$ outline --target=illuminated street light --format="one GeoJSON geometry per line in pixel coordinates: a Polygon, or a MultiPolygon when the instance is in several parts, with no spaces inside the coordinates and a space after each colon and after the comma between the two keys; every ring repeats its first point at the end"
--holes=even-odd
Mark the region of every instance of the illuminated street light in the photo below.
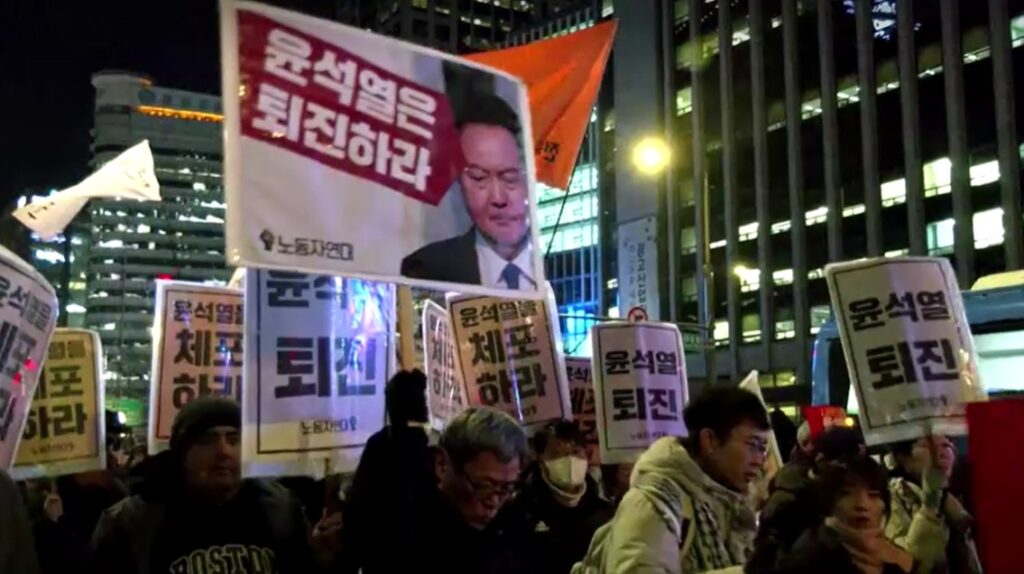
{"type": "Polygon", "coordinates": [[[634,166],[642,173],[650,175],[655,175],[661,172],[668,166],[670,159],[670,150],[663,139],[655,137],[647,137],[638,142],[634,147],[632,157],[634,166]]]}

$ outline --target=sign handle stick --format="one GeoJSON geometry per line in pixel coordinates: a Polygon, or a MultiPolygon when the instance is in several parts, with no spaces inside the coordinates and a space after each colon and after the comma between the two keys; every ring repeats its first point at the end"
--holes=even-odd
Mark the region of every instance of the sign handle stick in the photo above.
{"type": "Polygon", "coordinates": [[[400,285],[398,289],[398,332],[400,344],[400,362],[402,370],[411,370],[416,367],[415,362],[414,332],[415,326],[413,300],[410,286],[400,285]]]}

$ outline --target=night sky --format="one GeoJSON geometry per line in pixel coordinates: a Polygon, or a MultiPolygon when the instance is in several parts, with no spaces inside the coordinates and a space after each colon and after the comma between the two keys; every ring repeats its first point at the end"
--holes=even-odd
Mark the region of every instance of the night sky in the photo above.
{"type": "MultiPolygon", "coordinates": [[[[89,146],[94,92],[89,79],[94,72],[106,69],[119,69],[150,74],[156,85],[219,94],[220,82],[217,0],[177,0],[158,2],[147,0],[0,0],[0,109],[3,115],[0,143],[0,207],[28,189],[39,190],[69,186],[88,174],[89,146]]],[[[295,0],[271,2],[325,16],[333,12],[331,0],[295,0]]]]}

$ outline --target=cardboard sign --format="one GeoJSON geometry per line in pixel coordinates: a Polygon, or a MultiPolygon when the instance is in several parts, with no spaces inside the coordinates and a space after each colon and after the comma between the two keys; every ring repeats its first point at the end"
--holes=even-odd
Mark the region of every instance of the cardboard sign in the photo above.
{"type": "Polygon", "coordinates": [[[454,344],[452,340],[449,316],[446,310],[432,301],[426,301],[423,310],[422,322],[425,368],[428,381],[428,407],[431,427],[440,432],[451,419],[466,407],[466,391],[456,366],[454,344]]]}
{"type": "Polygon", "coordinates": [[[194,398],[209,395],[218,395],[239,399],[241,395],[244,348],[243,339],[243,298],[240,290],[176,281],[157,281],[150,397],[148,447],[151,455],[167,448],[174,419],[180,409],[194,398]]]}
{"type": "Polygon", "coordinates": [[[573,421],[577,424],[585,441],[588,461],[592,467],[601,464],[599,441],[598,439],[595,400],[591,362],[589,358],[566,357],[565,361],[571,402],[573,421]]]}
{"type": "Polygon", "coordinates": [[[95,331],[69,328],[55,329],[30,408],[11,474],[16,480],[78,473],[106,468],[104,385],[101,366],[102,356],[100,337],[95,331]]]}
{"type": "Polygon", "coordinates": [[[571,418],[571,408],[563,358],[559,346],[561,339],[553,296],[544,301],[514,300],[470,296],[450,298],[448,304],[457,351],[460,375],[466,386],[469,405],[492,407],[506,412],[528,429],[534,429],[550,421],[571,418]]]}
{"type": "Polygon", "coordinates": [[[688,436],[682,414],[685,405],[689,400],[681,333],[675,325],[660,323],[616,323],[597,324],[592,329],[594,345],[593,357],[595,389],[601,458],[604,464],[633,463],[645,449],[657,439],[666,436],[688,436]]]}
{"type": "Polygon", "coordinates": [[[228,262],[233,265],[294,270],[399,282],[467,293],[540,298],[545,278],[538,233],[530,116],[525,85],[511,75],[457,57],[358,29],[255,3],[221,1],[222,65],[224,84],[228,262]],[[506,194],[501,202],[485,200],[495,188],[506,194]]]}
{"type": "Polygon", "coordinates": [[[249,269],[246,276],[245,361],[246,388],[243,394],[243,463],[246,476],[313,475],[354,471],[368,438],[383,427],[385,420],[384,389],[394,370],[395,286],[338,277],[249,269]]]}
{"type": "Polygon", "coordinates": [[[946,258],[903,257],[867,260],[826,266],[826,274],[833,306],[836,311],[844,353],[860,409],[859,416],[867,444],[872,445],[913,439],[929,434],[961,435],[966,432],[965,403],[987,399],[977,372],[977,357],[953,270],[946,258]]]}
{"type": "Polygon", "coordinates": [[[0,245],[0,469],[7,470],[13,462],[26,418],[54,329],[58,311],[58,305],[54,290],[47,281],[28,264],[0,245]]]}
{"type": "MultiPolygon", "coordinates": [[[[773,478],[783,466],[783,458],[779,448],[776,436],[773,429],[769,434],[769,443],[762,475],[760,479],[762,483],[763,491],[767,492],[768,486],[773,478]]],[[[769,409],[763,397],[763,394],[759,384],[759,372],[755,370],[749,373],[738,386],[756,395],[764,407],[767,413],[769,409]]]]}

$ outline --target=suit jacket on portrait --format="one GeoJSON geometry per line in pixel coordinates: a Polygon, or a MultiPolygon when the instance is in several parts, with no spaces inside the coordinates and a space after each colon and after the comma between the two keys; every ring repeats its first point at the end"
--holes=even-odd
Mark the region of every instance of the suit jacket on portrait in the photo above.
{"type": "Polygon", "coordinates": [[[402,260],[400,275],[411,278],[478,285],[482,282],[477,256],[475,228],[472,228],[465,234],[426,245],[402,260]]]}

